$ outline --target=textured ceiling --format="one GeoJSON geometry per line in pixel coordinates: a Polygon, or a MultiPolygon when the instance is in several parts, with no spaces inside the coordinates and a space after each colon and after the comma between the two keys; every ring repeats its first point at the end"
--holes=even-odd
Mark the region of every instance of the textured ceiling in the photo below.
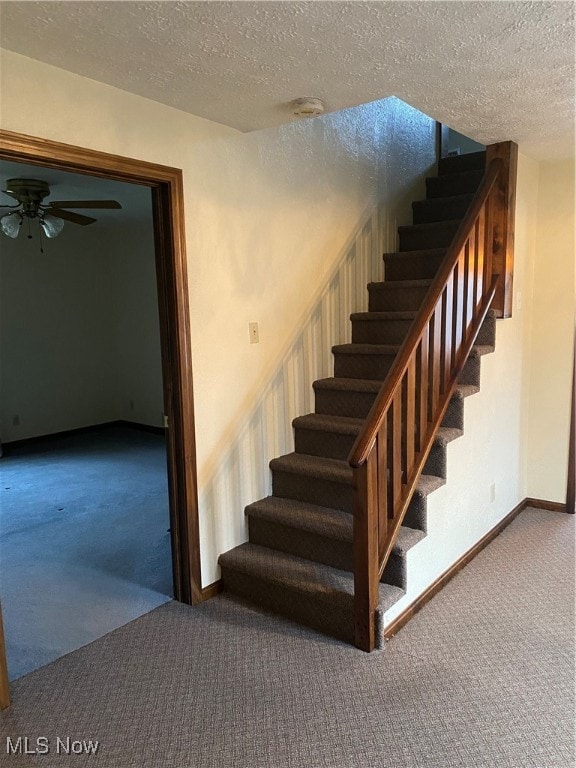
{"type": "Polygon", "coordinates": [[[330,111],[394,95],[482,143],[514,139],[526,153],[541,158],[574,154],[574,6],[572,2],[362,2],[287,1],[283,2],[28,2],[1,2],[1,44],[5,48],[244,131],[274,126],[293,118],[287,104],[299,96],[321,97],[330,111]]]}

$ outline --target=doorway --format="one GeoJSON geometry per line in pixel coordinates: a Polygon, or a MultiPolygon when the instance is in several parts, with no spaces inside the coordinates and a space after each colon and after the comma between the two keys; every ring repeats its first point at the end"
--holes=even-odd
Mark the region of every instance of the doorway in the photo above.
{"type": "Polygon", "coordinates": [[[0,130],[0,158],[60,170],[68,170],[108,179],[138,184],[151,189],[152,203],[164,389],[164,410],[167,422],[166,439],[174,595],[177,600],[191,604],[202,600],[199,553],[194,430],[193,411],[186,256],[185,252],[182,177],[180,170],[97,152],[0,130]]]}

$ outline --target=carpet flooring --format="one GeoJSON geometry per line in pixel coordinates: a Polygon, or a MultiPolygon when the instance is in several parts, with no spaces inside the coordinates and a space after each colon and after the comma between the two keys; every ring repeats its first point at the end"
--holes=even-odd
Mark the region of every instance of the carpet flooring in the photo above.
{"type": "Polygon", "coordinates": [[[527,509],[459,574],[381,650],[369,655],[275,616],[265,614],[223,595],[195,608],[171,602],[79,650],[17,681],[12,687],[13,706],[0,716],[0,750],[5,750],[6,737],[28,736],[33,747],[39,735],[49,739],[50,752],[40,758],[0,755],[1,764],[120,768],[568,768],[574,767],[574,516],[527,509]],[[58,739],[99,741],[97,755],[67,755],[57,752],[58,739]]]}
{"type": "Polygon", "coordinates": [[[58,437],[22,445],[0,460],[0,583],[10,679],[15,679],[106,634],[171,599],[172,582],[165,442],[163,437],[124,427],[111,427],[92,432],[58,437]]]}

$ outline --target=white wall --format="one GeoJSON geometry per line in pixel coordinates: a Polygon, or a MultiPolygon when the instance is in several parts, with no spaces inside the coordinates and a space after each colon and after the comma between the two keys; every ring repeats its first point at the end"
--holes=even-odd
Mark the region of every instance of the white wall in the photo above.
{"type": "MultiPolygon", "coordinates": [[[[339,264],[349,263],[359,252],[381,246],[367,244],[372,230],[365,217],[381,198],[386,202],[376,227],[389,244],[397,223],[409,219],[406,204],[414,188],[422,188],[421,178],[435,160],[435,123],[395,99],[247,135],[9,52],[2,53],[2,124],[5,129],[183,168],[195,392],[203,584],[217,579],[217,554],[244,539],[243,504],[247,497],[256,498],[268,487],[267,460],[274,449],[292,440],[286,425],[304,403],[290,387],[276,387],[288,358],[300,391],[308,388],[312,373],[302,343],[312,343],[312,327],[340,327],[340,320],[318,319],[317,306],[325,290],[330,293],[339,264]],[[260,322],[260,345],[248,344],[249,321],[260,322]],[[274,395],[275,409],[262,396],[263,391],[282,392],[283,406],[274,395]],[[257,440],[257,423],[265,415],[259,434],[273,434],[270,439],[257,440]],[[399,208],[392,202],[399,187],[403,195],[399,208]],[[249,444],[245,452],[232,451],[241,445],[249,444]],[[213,498],[227,498],[215,507],[213,498]]],[[[330,356],[324,348],[318,369],[330,356]]],[[[327,345],[328,332],[318,335],[327,345]]]]}
{"type": "Polygon", "coordinates": [[[57,238],[44,242],[44,254],[40,253],[38,226],[32,225],[33,240],[27,239],[23,230],[15,241],[2,236],[0,259],[0,438],[5,442],[122,419],[158,426],[162,424],[163,398],[154,250],[150,196],[148,190],[148,217],[140,224],[104,224],[101,220],[87,229],[68,224],[57,238]]]}
{"type": "Polygon", "coordinates": [[[574,188],[575,168],[573,159],[540,163],[538,195],[538,212],[536,234],[536,259],[532,300],[531,356],[529,405],[528,497],[564,503],[566,494],[570,407],[570,392],[573,352],[575,299],[575,201],[574,188]]]}

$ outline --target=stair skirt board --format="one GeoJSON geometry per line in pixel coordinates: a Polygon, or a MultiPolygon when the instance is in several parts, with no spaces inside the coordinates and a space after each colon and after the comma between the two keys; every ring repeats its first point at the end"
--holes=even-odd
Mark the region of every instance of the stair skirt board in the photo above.
{"type": "MultiPolygon", "coordinates": [[[[427,180],[427,199],[413,203],[414,225],[399,227],[399,251],[384,255],[386,282],[368,284],[368,311],[351,314],[352,342],[333,346],[334,376],[314,381],[315,412],[294,419],[295,451],[271,460],[272,495],[248,505],[245,511],[248,523],[249,541],[220,556],[223,588],[241,598],[346,642],[354,642],[353,533],[354,473],[346,460],[387,374],[411,326],[483,174],[485,152],[440,160],[438,177],[427,180]]],[[[427,497],[448,481],[447,444],[464,433],[464,399],[480,390],[481,357],[495,349],[495,312],[489,312],[463,369],[411,499],[381,581],[377,619],[379,648],[384,642],[383,615],[407,590],[407,552],[426,536],[427,527],[427,497]]]]}

